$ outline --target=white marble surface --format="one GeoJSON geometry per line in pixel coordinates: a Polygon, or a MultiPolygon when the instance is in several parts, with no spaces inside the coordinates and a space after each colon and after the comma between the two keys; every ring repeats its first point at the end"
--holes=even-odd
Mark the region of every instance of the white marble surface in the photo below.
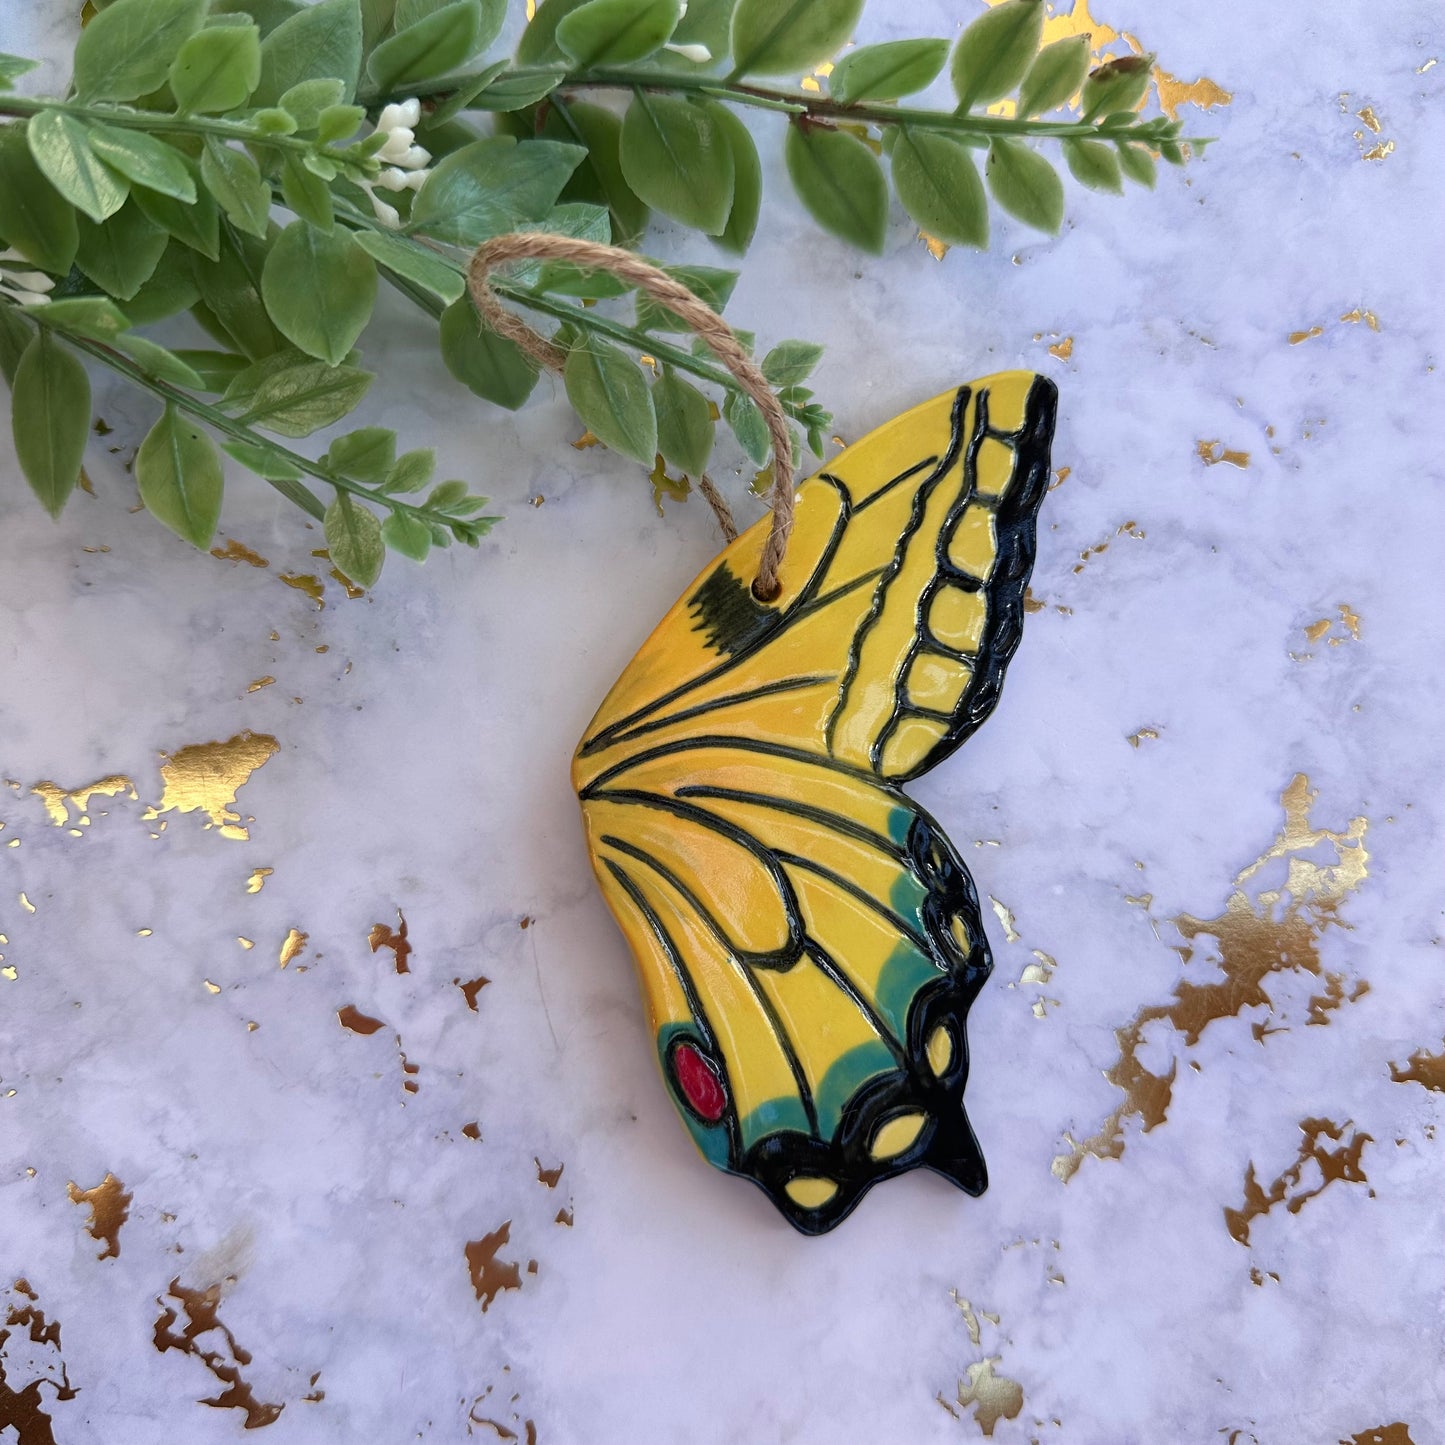
{"type": "MultiPolygon", "coordinates": [[[[1122,200],[1069,191],[1067,231],[1054,242],[1000,222],[993,251],[932,260],[899,214],[881,260],[821,239],[784,191],[776,125],[757,120],[773,201],[729,313],[767,343],[796,334],[829,344],[818,387],[848,438],[958,381],[1009,365],[1040,368],[1062,391],[1055,464],[1071,471],[1045,504],[1031,621],[994,720],[917,789],[1015,923],[989,919],[998,966],[972,1015],[969,1104],[993,1181],[977,1201],[924,1174],[886,1184],[828,1238],[799,1238],[756,1191],[699,1160],[659,1087],[626,950],[591,883],[566,770],[575,738],[629,654],[716,546],[700,505],[655,511],[636,467],[601,450],[572,451],[579,426],[548,383],[517,417],[484,409],[450,383],[420,321],[387,303],[381,379],[365,409],[491,492],[507,518],[479,552],[391,566],[364,601],[327,582],[323,610],[279,575],[318,571],[319,536],[262,487],[234,477],[221,528],[269,560],[265,570],[194,553],[139,513],[126,463],[151,417],[147,404],[98,376],[94,490],[50,524],[2,450],[0,867],[0,1286],[24,1278],[0,1354],[10,1390],[37,1396],[60,1445],[236,1439],[244,1412],[197,1403],[225,1389],[201,1357],[154,1346],[166,1289],[215,1286],[254,1401],[280,1406],[268,1443],[525,1438],[561,1442],[900,1441],[1233,1442],[1442,1441],[1442,1093],[1392,1075],[1445,1048],[1440,941],[1442,542],[1438,283],[1445,53],[1434,4],[1226,7],[1097,0],[1098,19],[1139,36],[1180,79],[1212,76],[1234,100],[1185,120],[1221,141],[1204,160],[1122,200]],[[239,790],[242,841],[161,803],[160,755],[252,730],[279,748],[239,790]],[[520,1284],[480,1307],[463,1250],[507,1222],[520,1284]],[[138,797],[93,798],[86,824],[51,825],[35,783],[75,787],[112,773],[133,778],[138,797]],[[111,1258],[67,1193],[112,1173],[132,1199],[111,1258]],[[1308,775],[1313,833],[1288,839],[1290,899],[1283,855],[1235,885],[1280,835],[1294,775],[1308,775]],[[413,949],[405,975],[367,934],[402,910],[413,949]],[[1119,1110],[1121,1154],[1061,1163],[1119,1110]],[[1231,1235],[1250,1171],[1276,1206],[1231,1235]],[[337,1022],[348,1004],[385,1025],[366,1037],[337,1022]],[[1158,1082],[1121,1090],[1120,1052],[1158,1082]],[[59,1349],[20,1309],[31,1302],[61,1328],[59,1349]],[[290,928],[309,938],[284,970],[278,954],[290,928]],[[454,982],[487,976],[473,1013],[454,982]],[[1202,441],[1249,460],[1203,464],[1202,441]],[[971,1380],[1012,1416],[969,1404],[971,1380]]],[[[70,5],[0,0],[2,48],[66,54],[70,5]]],[[[866,34],[951,33],[972,5],[872,3],[866,34]]],[[[660,255],[714,262],[708,243],[658,228],[660,255]]],[[[215,1329],[197,1337],[219,1371],[237,1358],[215,1329]]]]}

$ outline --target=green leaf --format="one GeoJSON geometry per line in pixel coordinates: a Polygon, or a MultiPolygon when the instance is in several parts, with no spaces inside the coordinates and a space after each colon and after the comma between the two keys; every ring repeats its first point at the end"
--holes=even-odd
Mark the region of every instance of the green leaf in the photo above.
{"type": "Polygon", "coordinates": [[[986,165],[986,173],[989,190],[1000,207],[1025,223],[1051,234],[1057,234],[1062,224],[1064,203],[1063,187],[1058,175],[1048,161],[1021,141],[999,137],[991,144],[986,165]]]}
{"type": "Polygon", "coordinates": [[[1152,189],[1156,183],[1157,178],[1155,160],[1144,146],[1132,143],[1120,142],[1118,146],[1118,157],[1123,174],[1135,182],[1152,189]]]}
{"type": "Polygon", "coordinates": [[[772,449],[771,437],[761,412],[754,402],[741,392],[729,392],[724,402],[723,415],[746,454],[754,465],[761,466],[767,461],[772,449]]]}
{"type": "Polygon", "coordinates": [[[121,208],[128,194],[128,184],[97,157],[90,147],[86,126],[74,117],[58,111],[43,111],[31,118],[26,132],[31,152],[45,176],[62,196],[95,221],[101,222],[121,208]]]}
{"type": "Polygon", "coordinates": [[[705,107],[732,156],[734,179],[733,198],[726,225],[715,239],[721,248],[734,254],[744,254],[751,242],[760,212],[762,189],[762,171],[756,145],[746,125],[738,115],[714,100],[705,107]]]}
{"type": "MultiPolygon", "coordinates": [[[[203,187],[198,190],[195,200],[190,204],[141,186],[134,193],[134,199],[148,218],[191,249],[214,261],[219,256],[219,212],[215,203],[203,187]]],[[[185,161],[189,169],[192,163],[185,161]]]]}
{"type": "Polygon", "coordinates": [[[366,118],[365,107],[350,105],[329,105],[321,111],[317,120],[317,139],[323,145],[350,139],[357,131],[366,118]]]}
{"type": "Polygon", "coordinates": [[[735,65],[733,76],[791,74],[805,71],[834,55],[849,38],[863,10],[863,0],[740,0],[732,17],[731,48],[735,65]]]}
{"type": "Polygon", "coordinates": [[[562,194],[568,200],[589,201],[607,206],[611,214],[611,233],[618,245],[635,246],[645,229],[650,210],[628,183],[621,164],[621,119],[608,109],[580,102],[568,102],[564,116],[560,107],[552,107],[545,123],[547,134],[559,139],[575,138],[587,147],[587,155],[570,178],[562,194]]]}
{"type": "Polygon", "coordinates": [[[432,129],[444,126],[462,111],[469,108],[477,97],[500,75],[508,69],[509,61],[503,59],[491,63],[472,75],[467,81],[444,97],[438,97],[435,109],[421,117],[417,129],[423,136],[432,129]]]}
{"type": "Polygon", "coordinates": [[[434,252],[416,242],[403,237],[379,232],[358,231],[352,237],[372,258],[393,273],[421,287],[444,302],[451,303],[465,292],[465,282],[457,271],[434,252]]]}
{"type": "Polygon", "coordinates": [[[688,476],[696,478],[706,469],[712,450],[715,434],[710,407],[707,398],[693,386],[666,369],[651,390],[657,421],[657,446],[664,458],[681,468],[688,476]]]}
{"type": "Polygon", "coordinates": [[[789,125],[785,143],[785,160],[794,188],[813,218],[826,230],[860,248],[878,255],[883,250],[888,218],[887,188],[880,163],[865,143],[842,130],[789,125]]]}
{"type": "MultiPolygon", "coordinates": [[[[739,272],[704,266],[668,266],[663,269],[673,278],[689,288],[700,299],[715,311],[722,312],[730,298],[739,277],[739,272]]],[[[636,323],[639,330],[691,332],[692,326],[675,313],[643,292],[639,292],[636,307],[636,323]]]]}
{"type": "Polygon", "coordinates": [[[396,432],[388,428],[369,426],[349,432],[333,441],[324,458],[325,465],[340,474],[365,483],[380,484],[386,480],[396,460],[396,432]]]}
{"type": "Polygon", "coordinates": [[[732,149],[710,110],[677,97],[637,92],[627,111],[622,125],[620,157],[622,172],[635,193],[648,205],[682,223],[712,236],[725,230],[732,208],[735,180],[732,149]]]}
{"type": "Polygon", "coordinates": [[[435,239],[469,247],[516,227],[519,222],[540,220],[553,206],[563,186],[586,153],[582,148],[542,139],[515,143],[504,136],[473,142],[443,159],[433,168],[412,207],[410,229],[423,231],[435,239]]]}
{"type": "MultiPolygon", "coordinates": [[[[489,47],[500,33],[506,18],[507,0],[478,0],[480,15],[480,29],[472,53],[489,47]]],[[[453,0],[397,0],[395,29],[400,32],[448,5],[453,0]]]]}
{"type": "Polygon", "coordinates": [[[195,178],[185,159],[176,149],[143,132],[94,123],[88,129],[89,147],[103,163],[131,182],[187,203],[196,200],[195,178]]]}
{"type": "Polygon", "coordinates": [[[78,218],[78,247],[75,259],[80,269],[93,283],[112,296],[128,302],[153,273],[170,240],[168,234],[145,216],[133,199],[101,224],[82,216],[78,218]]]}
{"type": "Polygon", "coordinates": [[[51,516],[58,518],[78,480],[90,426],[90,384],[82,364],[48,330],[42,329],[30,342],[20,358],[13,377],[12,426],[16,454],[26,479],[51,516]]]}
{"type": "Polygon", "coordinates": [[[891,160],[893,179],[900,201],[909,215],[925,232],[951,244],[966,244],[982,249],[987,246],[989,231],[987,202],[983,185],[968,149],[938,132],[900,127],[891,160]]]}
{"type": "Polygon", "coordinates": [[[172,351],[146,338],[128,332],[114,340],[113,345],[131,357],[147,375],[179,386],[202,391],[207,390],[204,379],[172,351]]]}
{"type": "Polygon", "coordinates": [[[845,103],[897,99],[924,89],[940,74],[948,57],[949,41],[940,38],[902,40],[866,46],[847,52],[839,61],[829,77],[829,92],[835,100],[845,103]]]}
{"type": "Polygon", "coordinates": [[[400,455],[381,488],[389,494],[403,494],[415,492],[426,486],[435,470],[435,451],[431,448],[417,448],[400,455]]]}
{"type": "Polygon", "coordinates": [[[377,48],[368,62],[368,74],[373,87],[383,95],[413,86],[420,81],[444,74],[466,61],[478,48],[483,23],[479,0],[455,0],[396,33],[377,48]]]}
{"type": "Polygon", "coordinates": [[[975,19],[961,34],[952,59],[951,77],[962,111],[976,104],[986,104],[1008,95],[1023,79],[1038,48],[1044,16],[1043,0],[1008,0],[975,19]]]}
{"type": "Polygon", "coordinates": [[[254,361],[271,356],[284,348],[281,334],[273,324],[262,301],[261,278],[268,251],[266,243],[251,237],[238,234],[228,228],[219,239],[215,264],[208,266],[196,259],[193,264],[194,277],[201,297],[235,347],[254,361]]]}
{"type": "Polygon", "coordinates": [[[270,189],[261,176],[257,165],[248,153],[230,147],[214,136],[206,136],[200,162],[201,177],[204,185],[232,223],[240,230],[259,239],[266,237],[272,197],[270,189]]]}
{"type": "Polygon", "coordinates": [[[35,328],[23,321],[18,307],[0,306],[0,373],[8,385],[12,385],[21,358],[36,334],[35,328]]]}
{"type": "Polygon", "coordinates": [[[304,0],[211,0],[212,24],[221,16],[242,15],[245,20],[254,22],[259,28],[263,38],[303,8],[304,0]]]}
{"type": "Polygon", "coordinates": [[[224,393],[237,376],[247,371],[252,364],[244,355],[203,349],[180,349],[175,353],[179,359],[201,377],[203,390],[215,393],[224,393]]]}
{"type": "Polygon", "coordinates": [[[203,26],[207,7],[206,0],[118,0],[93,17],[81,32],[74,54],[74,85],[82,100],[131,101],[147,95],[165,84],[170,66],[184,41],[203,26]]]}
{"type": "Polygon", "coordinates": [[[440,344],[443,361],[453,376],[475,394],[506,408],[516,410],[528,399],[538,380],[538,367],[513,342],[502,337],[485,325],[465,296],[448,307],[440,320],[440,344]]]}
{"type": "Polygon", "coordinates": [[[292,116],[298,131],[314,131],[319,125],[322,112],[343,103],[347,96],[346,87],[342,81],[329,77],[318,77],[300,81],[288,89],[277,101],[277,106],[292,116]]]}
{"type": "Polygon", "coordinates": [[[14,80],[34,69],[39,65],[37,61],[0,52],[0,90],[10,89],[14,80]]]}
{"type": "Polygon", "coordinates": [[[182,44],[169,70],[169,83],[178,110],[185,113],[224,113],[242,107],[260,81],[260,30],[254,25],[212,26],[191,36],[182,44]]]}
{"type": "Polygon", "coordinates": [[[324,528],[331,559],[338,569],[356,585],[365,588],[372,586],[380,574],[385,558],[385,549],[380,522],[369,509],[356,503],[345,493],[338,490],[335,499],[325,513],[324,528]]]}
{"type": "Polygon", "coordinates": [[[1114,147],[1099,141],[1083,139],[1065,139],[1062,144],[1064,158],[1073,177],[1088,188],[1107,192],[1122,193],[1123,185],[1120,161],[1114,147]]]}
{"type": "Polygon", "coordinates": [[[282,197],[287,207],[304,220],[324,231],[330,231],[335,222],[330,189],[326,182],[298,161],[294,153],[288,152],[283,159],[281,177],[282,197]]]}
{"type": "Polygon", "coordinates": [[[467,500],[468,489],[466,483],[458,480],[448,480],[438,485],[428,496],[424,505],[429,509],[447,513],[459,513],[467,509],[459,505],[467,500]]]}
{"type": "Polygon", "coordinates": [[[269,367],[263,362],[234,378],[223,399],[228,406],[247,399],[240,419],[246,424],[291,437],[304,437],[343,418],[359,404],[374,379],[374,375],[349,365],[331,366],[315,360],[293,361],[286,366],[269,367]]]}
{"type": "Polygon", "coordinates": [[[323,232],[302,219],[288,225],[269,250],[262,273],[261,288],[267,311],[280,331],[303,351],[338,366],[345,358],[370,317],[377,290],[376,267],[370,256],[344,231],[323,232]]]}
{"type": "Polygon", "coordinates": [[[362,50],[361,15],[357,0],[319,0],[283,22],[263,40],[261,50],[261,78],[250,100],[254,106],[275,106],[283,94],[301,81],[316,78],[338,78],[343,84],[342,100],[351,99],[360,73],[362,50]]]}
{"type": "Polygon", "coordinates": [[[266,479],[276,481],[300,481],[304,473],[280,451],[264,445],[257,445],[228,438],[220,443],[222,450],[253,472],[266,479]]]}
{"type": "Polygon", "coordinates": [[[650,467],[657,453],[657,424],[651,394],[640,367],[630,358],[606,342],[593,339],[569,352],[564,369],[564,381],[569,400],[582,421],[605,445],[650,467]]]}
{"type": "MultiPolygon", "coordinates": [[[[543,99],[553,91],[566,74],[566,66],[560,64],[547,71],[524,75],[512,75],[502,72],[469,100],[469,109],[511,112],[526,108],[543,99]]],[[[547,0],[551,4],[557,4],[560,0],[547,0]]]]}
{"type": "Polygon", "coordinates": [[[1151,54],[1125,56],[1105,63],[1090,73],[1083,86],[1081,100],[1083,119],[1092,120],[1099,116],[1133,111],[1139,106],[1147,92],[1155,56],[1151,54]]]}
{"type": "Polygon", "coordinates": [[[383,542],[391,549],[417,562],[424,561],[431,547],[431,537],[430,530],[426,523],[408,514],[393,511],[383,520],[381,530],[383,542]]]}
{"type": "Polygon", "coordinates": [[[822,356],[824,348],[820,345],[800,340],[785,340],[770,350],[761,362],[761,370],[766,380],[774,387],[785,387],[799,384],[812,373],[822,356]]]}
{"type": "MultiPolygon", "coordinates": [[[[133,296],[126,299],[126,311],[135,325],[147,325],[183,311],[197,303],[200,295],[192,273],[193,254],[168,236],[166,248],[152,273],[133,296]]],[[[105,224],[113,227],[116,218],[105,224]]]]}
{"type": "Polygon", "coordinates": [[[0,234],[33,265],[55,275],[65,276],[75,258],[78,244],[77,214],[74,208],[59,194],[42,173],[17,127],[0,128],[0,234]]]}
{"type": "Polygon", "coordinates": [[[1019,89],[1018,114],[1022,116],[1040,115],[1064,105],[1080,90],[1087,74],[1090,55],[1090,37],[1084,33],[1063,39],[1044,47],[1033,60],[1019,89]]]}
{"type": "Polygon", "coordinates": [[[363,53],[369,53],[387,34],[392,28],[398,0],[361,0],[363,28],[363,53]]]}
{"type": "Polygon", "coordinates": [[[556,41],[556,32],[562,20],[590,0],[543,0],[525,29],[518,45],[516,56],[518,65],[527,67],[562,62],[567,58],[556,41]]]}
{"type": "Polygon", "coordinates": [[[556,44],[578,68],[631,64],[655,53],[670,39],[686,7],[678,0],[590,0],[561,20],[555,31],[556,44]]]}
{"type": "Polygon", "coordinates": [[[192,420],[181,416],[171,403],[142,443],[135,460],[135,474],[143,504],[160,522],[180,537],[203,549],[209,545],[220,516],[224,478],[222,465],[213,444],[192,420]]]}
{"type": "Polygon", "coordinates": [[[109,343],[129,329],[131,322],[110,297],[78,296],[52,301],[45,308],[45,324],[76,335],[109,343]]]}

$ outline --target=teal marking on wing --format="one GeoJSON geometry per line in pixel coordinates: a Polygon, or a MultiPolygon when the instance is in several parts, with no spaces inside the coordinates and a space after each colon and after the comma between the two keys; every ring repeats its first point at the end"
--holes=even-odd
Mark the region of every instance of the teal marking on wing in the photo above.
{"type": "Polygon", "coordinates": [[[897,1062],[893,1053],[881,1040],[874,1039],[854,1047],[838,1058],[828,1069],[815,1092],[814,1101],[822,1137],[829,1138],[834,1134],[841,1120],[844,1108],[861,1086],[874,1077],[897,1070],[897,1062]]]}
{"type": "Polygon", "coordinates": [[[780,1132],[794,1131],[811,1136],[811,1126],[801,1101],[795,1097],[780,1097],[766,1102],[753,1109],[741,1122],[740,1129],[744,1151],[761,1139],[780,1132]]]}

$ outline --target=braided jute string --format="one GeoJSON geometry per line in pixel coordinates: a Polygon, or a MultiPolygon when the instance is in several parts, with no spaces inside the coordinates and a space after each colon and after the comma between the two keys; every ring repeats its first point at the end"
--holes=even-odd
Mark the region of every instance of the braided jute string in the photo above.
{"type": "MultiPolygon", "coordinates": [[[[793,452],[791,435],[778,398],[727,323],[708,305],[682,283],[626,249],[539,231],[496,236],[476,248],[468,267],[469,292],[478,311],[490,327],[545,368],[562,372],[567,354],[502,304],[488,282],[489,272],[502,264],[522,260],[556,260],[610,273],[640,289],[683,319],[727,368],[763,414],[771,440],[774,463],[774,483],[771,500],[772,521],[752,590],[762,601],[771,601],[781,592],[780,570],[794,522],[793,452]]],[[[705,477],[699,487],[712,506],[729,541],[736,533],[725,505],[710,481],[705,477]]]]}

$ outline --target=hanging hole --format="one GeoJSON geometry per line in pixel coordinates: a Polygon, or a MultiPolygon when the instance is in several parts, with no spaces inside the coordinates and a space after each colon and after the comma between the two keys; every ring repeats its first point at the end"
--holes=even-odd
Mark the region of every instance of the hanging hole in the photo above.
{"type": "Polygon", "coordinates": [[[775,582],[771,591],[764,590],[760,579],[755,579],[751,585],[751,592],[755,599],[765,604],[775,601],[782,591],[781,581],[775,582]]]}

